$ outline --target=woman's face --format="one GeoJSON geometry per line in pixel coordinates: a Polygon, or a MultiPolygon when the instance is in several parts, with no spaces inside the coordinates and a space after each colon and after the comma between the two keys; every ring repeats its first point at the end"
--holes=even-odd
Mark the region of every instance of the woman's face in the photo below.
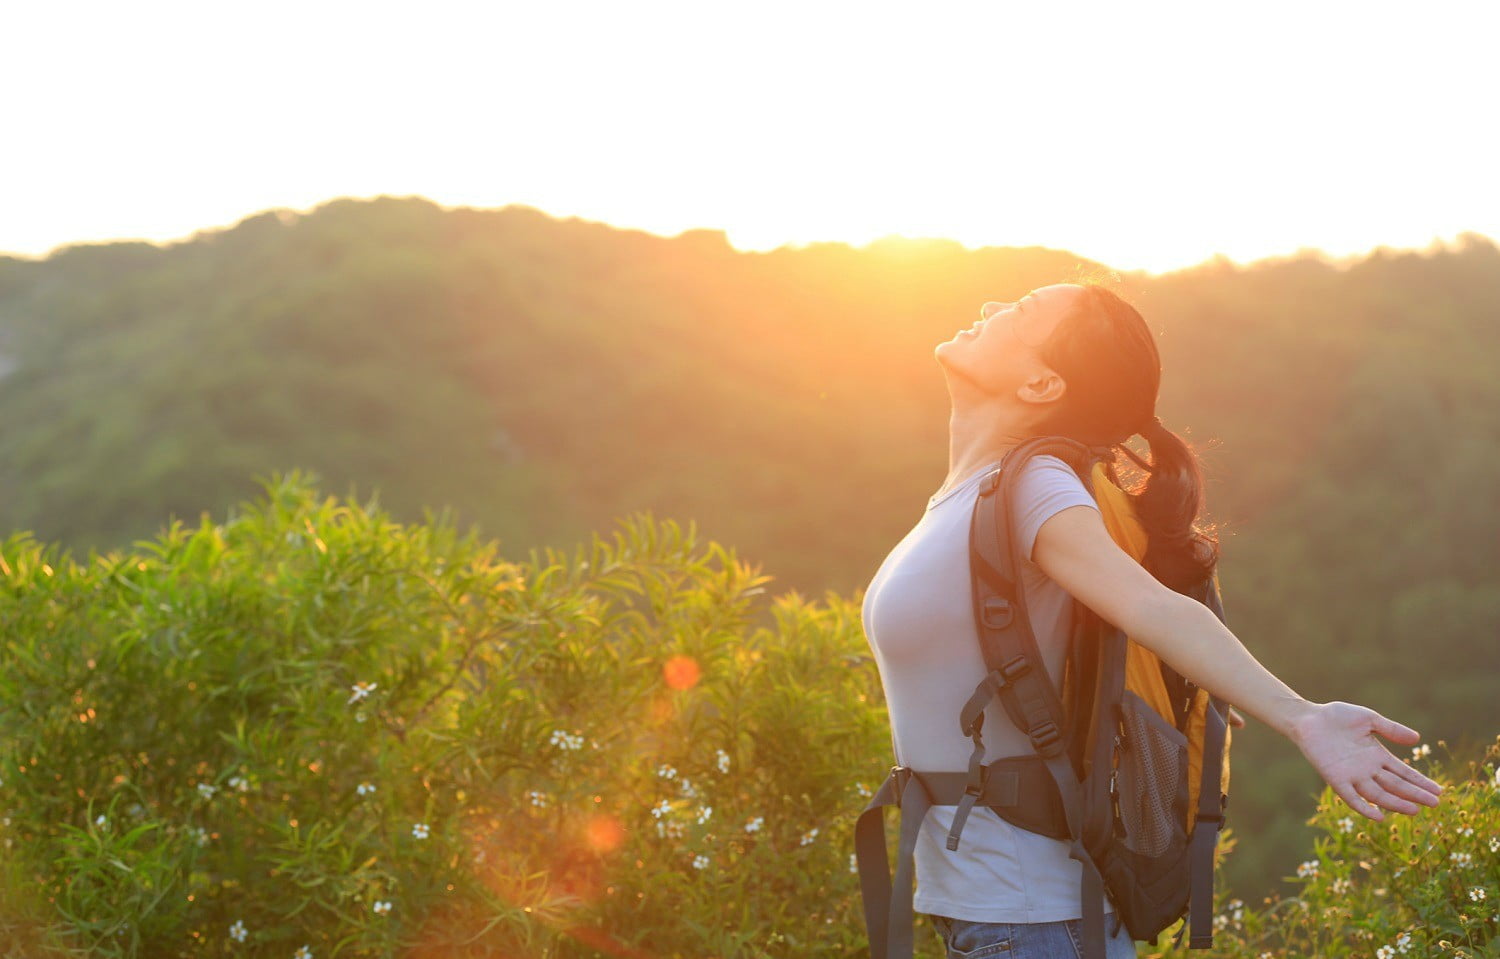
{"type": "Polygon", "coordinates": [[[946,371],[960,376],[988,393],[1010,393],[1049,374],[1055,376],[1040,357],[1040,350],[1084,290],[1068,283],[1038,288],[1014,303],[993,301],[982,304],[978,321],[935,348],[935,356],[946,371]]]}

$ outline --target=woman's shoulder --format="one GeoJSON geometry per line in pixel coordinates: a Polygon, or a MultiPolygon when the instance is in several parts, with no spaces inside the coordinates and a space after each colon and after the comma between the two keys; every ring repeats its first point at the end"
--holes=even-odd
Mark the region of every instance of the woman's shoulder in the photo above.
{"type": "Polygon", "coordinates": [[[1023,465],[1019,482],[1028,485],[1039,483],[1055,484],[1059,483],[1085,489],[1084,484],[1072,466],[1058,456],[1051,454],[1039,454],[1029,458],[1023,465]]]}

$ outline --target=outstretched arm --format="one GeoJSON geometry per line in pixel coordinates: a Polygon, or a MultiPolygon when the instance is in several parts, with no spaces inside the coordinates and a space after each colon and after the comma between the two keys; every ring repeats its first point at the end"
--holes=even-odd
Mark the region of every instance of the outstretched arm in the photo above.
{"type": "Polygon", "coordinates": [[[1046,574],[1096,614],[1148,648],[1180,674],[1264,722],[1293,741],[1328,784],[1353,809],[1374,820],[1384,819],[1380,806],[1400,813],[1415,813],[1421,805],[1436,806],[1442,787],[1391,754],[1375,735],[1409,746],[1420,740],[1418,732],[1362,706],[1343,702],[1314,703],[1306,700],[1266,669],[1208,607],[1163,585],[1114,542],[1095,508],[1075,505],[1057,512],[1039,528],[1031,558],[1046,574]]]}

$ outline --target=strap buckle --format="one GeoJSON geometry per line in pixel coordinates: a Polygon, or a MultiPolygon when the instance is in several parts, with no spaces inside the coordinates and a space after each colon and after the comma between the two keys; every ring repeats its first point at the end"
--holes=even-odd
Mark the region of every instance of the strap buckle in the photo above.
{"type": "Polygon", "coordinates": [[[1000,671],[1006,679],[1013,682],[1018,677],[1026,673],[1030,668],[1031,664],[1025,655],[1017,655],[1000,667],[1000,671]]]}
{"type": "Polygon", "coordinates": [[[1014,612],[1011,601],[1001,596],[989,596],[984,599],[983,606],[983,616],[985,625],[990,628],[999,630],[1009,627],[1014,618],[1014,612]]]}
{"type": "Polygon", "coordinates": [[[974,796],[976,800],[981,796],[987,783],[990,770],[990,766],[979,766],[976,777],[972,772],[965,785],[964,794],[974,796]]]}
{"type": "Polygon", "coordinates": [[[1044,719],[1028,731],[1028,736],[1034,748],[1041,754],[1048,755],[1051,750],[1061,742],[1061,734],[1054,722],[1049,719],[1044,719]]]}

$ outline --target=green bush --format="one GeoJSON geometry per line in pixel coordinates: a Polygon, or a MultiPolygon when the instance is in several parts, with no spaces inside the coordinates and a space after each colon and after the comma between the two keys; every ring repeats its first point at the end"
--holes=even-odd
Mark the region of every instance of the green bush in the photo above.
{"type": "Polygon", "coordinates": [[[0,676],[0,806],[9,872],[0,923],[31,931],[25,956],[75,949],[98,956],[633,956],[857,955],[865,949],[857,885],[849,864],[854,819],[888,765],[889,736],[878,680],[850,601],[764,595],[765,577],[716,544],[699,547],[693,530],[639,514],[569,558],[549,550],[523,563],[500,558],[495,544],[455,535],[446,516],[404,528],[370,507],[320,500],[307,479],[294,473],[220,524],[170,525],[158,539],[78,564],[18,533],[0,548],[6,668],[0,676]]]}
{"type": "MultiPolygon", "coordinates": [[[[689,529],[639,513],[569,556],[549,550],[521,562],[500,557],[497,544],[455,534],[446,514],[415,526],[396,525],[377,507],[320,499],[310,478],[296,473],[265,483],[266,496],[192,530],[174,522],[155,540],[79,563],[21,532],[0,545],[0,612],[7,668],[0,672],[0,953],[9,956],[201,956],[856,957],[868,954],[851,854],[853,821],[889,766],[887,713],[853,600],[766,594],[767,577],[689,529]]],[[[1221,898],[1215,956],[1367,956],[1383,946],[1424,954],[1484,955],[1494,933],[1499,825],[1494,750],[1432,811],[1378,825],[1339,814],[1330,790],[1314,821],[1326,828],[1300,898],[1252,908],[1221,898]]],[[[917,954],[936,958],[942,945],[923,924],[917,954]]]]}
{"type": "MultiPolygon", "coordinates": [[[[1311,855],[1286,879],[1300,884],[1300,895],[1266,897],[1257,909],[1237,899],[1219,903],[1213,955],[1238,959],[1353,957],[1491,957],[1499,955],[1500,889],[1500,740],[1499,736],[1480,759],[1450,758],[1423,771],[1446,787],[1437,807],[1421,809],[1413,816],[1387,812],[1380,823],[1355,814],[1326,786],[1314,816],[1307,822],[1320,830],[1311,855]]],[[[1412,763],[1426,766],[1431,749],[1425,745],[1413,750],[1412,763]]]]}

